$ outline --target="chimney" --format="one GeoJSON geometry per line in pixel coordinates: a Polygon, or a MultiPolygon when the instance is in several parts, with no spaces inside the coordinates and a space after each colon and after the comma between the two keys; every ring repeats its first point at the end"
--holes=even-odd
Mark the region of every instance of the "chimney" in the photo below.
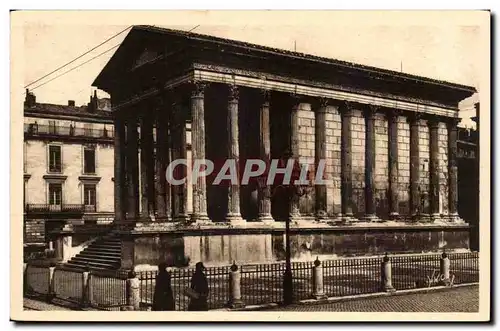
{"type": "Polygon", "coordinates": [[[36,97],[33,93],[28,90],[30,89],[26,89],[26,94],[24,104],[27,107],[33,107],[36,103],[36,97]]]}
{"type": "Polygon", "coordinates": [[[89,112],[96,112],[98,109],[98,100],[97,96],[96,91],[94,91],[94,95],[90,97],[90,101],[87,108],[89,112]]]}
{"type": "Polygon", "coordinates": [[[68,106],[75,107],[75,101],[73,100],[68,100],[68,106]]]}

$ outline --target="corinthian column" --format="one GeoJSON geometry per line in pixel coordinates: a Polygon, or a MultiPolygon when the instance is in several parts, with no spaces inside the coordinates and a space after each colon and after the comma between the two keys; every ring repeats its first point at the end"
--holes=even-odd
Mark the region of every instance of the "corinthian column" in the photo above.
{"type": "MultiPolygon", "coordinates": [[[[207,84],[204,82],[197,81],[192,84],[191,97],[192,130],[191,136],[192,142],[192,158],[193,162],[197,160],[205,160],[205,125],[204,102],[204,94],[207,84]]],[[[192,183],[193,191],[193,212],[191,218],[193,222],[199,222],[208,221],[207,208],[206,178],[204,176],[200,176],[192,183]]]]}
{"type": "Polygon", "coordinates": [[[134,222],[139,218],[139,184],[138,161],[138,142],[137,119],[132,115],[127,120],[127,154],[126,158],[127,166],[127,175],[128,209],[127,220],[134,222]]]}
{"type": "MultiPolygon", "coordinates": [[[[234,160],[236,167],[236,173],[239,174],[239,138],[238,115],[238,110],[239,92],[237,86],[229,86],[229,92],[227,116],[228,144],[228,159],[234,160]]],[[[240,214],[240,193],[239,178],[237,178],[237,183],[229,183],[228,198],[228,209],[226,219],[233,224],[240,224],[245,223],[240,214]]]]}
{"type": "Polygon", "coordinates": [[[141,200],[141,217],[144,219],[149,219],[149,216],[152,212],[152,205],[151,197],[152,185],[154,181],[153,166],[152,159],[153,161],[153,141],[152,122],[149,112],[144,113],[141,118],[140,137],[140,144],[141,151],[140,155],[141,163],[141,191],[142,195],[141,200]]]}
{"type": "Polygon", "coordinates": [[[430,149],[430,197],[431,217],[435,220],[440,218],[439,202],[440,200],[440,178],[439,174],[440,170],[439,161],[439,118],[433,117],[428,121],[429,125],[430,133],[429,137],[430,149]]]}
{"type": "Polygon", "coordinates": [[[115,114],[114,125],[115,130],[114,143],[114,160],[115,164],[114,171],[114,198],[115,218],[116,222],[121,223],[125,220],[126,208],[126,203],[125,199],[126,195],[126,181],[125,174],[126,176],[125,155],[125,124],[123,119],[117,114],[115,114]]]}
{"type": "MultiPolygon", "coordinates": [[[[270,90],[260,90],[261,96],[261,101],[259,115],[259,156],[261,160],[265,162],[267,171],[269,169],[270,163],[270,120],[269,114],[270,108],[270,90]]],[[[274,221],[271,214],[271,193],[270,186],[267,185],[267,181],[261,181],[259,185],[258,197],[259,205],[259,210],[258,219],[262,222],[270,222],[274,221]]]]}
{"type": "MultiPolygon", "coordinates": [[[[292,105],[290,117],[290,145],[292,156],[297,164],[299,158],[299,121],[298,116],[300,104],[300,97],[296,95],[291,96],[292,105]]],[[[293,221],[298,221],[301,217],[299,208],[300,198],[298,194],[297,194],[294,189],[290,200],[290,219],[293,221]]],[[[293,177],[290,184],[294,186],[293,177]]]]}
{"type": "MultiPolygon", "coordinates": [[[[171,130],[172,134],[171,144],[172,154],[172,161],[179,160],[187,160],[186,124],[186,116],[183,108],[180,102],[173,105],[172,110],[173,109],[171,130]]],[[[182,183],[172,186],[173,196],[172,194],[173,206],[173,217],[175,221],[183,223],[188,219],[187,208],[187,180],[182,183]]],[[[186,178],[187,174],[187,169],[185,165],[178,165],[173,172],[174,179],[179,180],[186,178]]]]}
{"type": "Polygon", "coordinates": [[[375,207],[375,196],[374,192],[375,188],[374,182],[375,164],[375,117],[377,106],[370,105],[366,108],[365,115],[366,130],[365,143],[365,214],[364,218],[369,221],[374,221],[378,220],[375,207]]]}
{"type": "MultiPolygon", "coordinates": [[[[325,98],[319,98],[314,105],[315,119],[315,171],[317,175],[320,162],[325,161],[327,157],[326,142],[326,116],[329,99],[325,98]]],[[[318,220],[327,218],[327,189],[325,184],[315,184],[315,194],[316,216],[318,220]]],[[[324,174],[320,174],[322,178],[324,174]]]]}
{"type": "Polygon", "coordinates": [[[413,219],[416,220],[421,216],[422,211],[420,197],[420,158],[419,154],[420,150],[419,142],[420,136],[419,127],[420,115],[417,113],[413,113],[409,115],[410,127],[410,214],[413,219]]]}
{"type": "Polygon", "coordinates": [[[393,109],[388,116],[389,146],[389,202],[390,200],[389,209],[389,217],[394,220],[399,218],[399,188],[398,181],[399,183],[398,146],[398,121],[399,111],[393,109]]]}
{"type": "Polygon", "coordinates": [[[352,200],[352,157],[351,144],[352,136],[351,123],[353,114],[352,113],[352,104],[348,102],[343,102],[339,108],[341,115],[341,199],[342,217],[343,221],[349,221],[353,219],[352,200]]]}
{"type": "MultiPolygon", "coordinates": [[[[449,208],[448,206],[450,220],[454,221],[459,220],[458,209],[458,179],[457,156],[457,126],[460,120],[461,119],[456,118],[452,118],[448,123],[448,178],[449,208]]],[[[477,153],[475,157],[478,157],[477,153]]]]}
{"type": "Polygon", "coordinates": [[[156,115],[156,175],[157,179],[156,184],[156,203],[157,215],[160,220],[169,220],[171,216],[170,184],[166,181],[166,170],[170,160],[170,140],[169,127],[171,107],[169,107],[167,102],[162,102],[161,107],[156,115]]]}

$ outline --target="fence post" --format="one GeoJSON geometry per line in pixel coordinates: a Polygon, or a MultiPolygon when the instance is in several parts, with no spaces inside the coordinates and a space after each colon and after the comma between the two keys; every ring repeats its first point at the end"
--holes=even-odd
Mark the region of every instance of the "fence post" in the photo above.
{"type": "Polygon", "coordinates": [[[237,265],[233,260],[233,264],[230,269],[229,279],[230,295],[229,301],[228,303],[231,308],[243,308],[245,305],[241,298],[241,274],[237,265]]]}
{"type": "Polygon", "coordinates": [[[323,275],[323,268],[321,262],[318,257],[317,257],[315,261],[314,262],[314,266],[312,272],[313,293],[313,297],[317,300],[319,300],[327,298],[327,297],[324,292],[323,275]]]}
{"type": "Polygon", "coordinates": [[[387,251],[383,259],[381,272],[382,280],[381,278],[382,284],[382,291],[389,292],[394,292],[395,290],[393,286],[392,285],[392,265],[389,257],[387,251]]]}
{"type": "Polygon", "coordinates": [[[49,267],[49,277],[48,282],[49,282],[47,298],[46,298],[49,303],[52,301],[55,296],[55,282],[54,277],[55,271],[55,267],[51,266],[53,267],[49,267]]]}
{"type": "Polygon", "coordinates": [[[127,307],[123,310],[136,310],[136,311],[140,310],[140,281],[136,274],[133,270],[128,273],[128,276],[126,286],[126,291],[127,307]]]}
{"type": "Polygon", "coordinates": [[[90,279],[89,275],[90,273],[88,269],[86,269],[82,274],[82,292],[81,305],[82,307],[86,307],[89,305],[88,294],[90,290],[90,286],[89,279],[90,279]]]}
{"type": "Polygon", "coordinates": [[[23,296],[27,296],[25,295],[28,294],[28,279],[27,275],[28,265],[25,261],[23,264],[23,296]]]}
{"type": "Polygon", "coordinates": [[[441,276],[440,277],[440,281],[442,285],[449,286],[451,282],[450,281],[450,261],[446,253],[444,251],[443,253],[440,262],[440,272],[441,276]]]}

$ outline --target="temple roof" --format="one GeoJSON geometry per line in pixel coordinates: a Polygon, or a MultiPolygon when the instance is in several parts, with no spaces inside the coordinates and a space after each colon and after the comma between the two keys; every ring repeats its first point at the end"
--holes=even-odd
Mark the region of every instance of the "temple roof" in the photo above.
{"type": "Polygon", "coordinates": [[[328,65],[334,67],[359,75],[372,79],[388,80],[392,81],[396,80],[402,83],[415,83],[419,85],[425,85],[427,89],[434,87],[440,89],[444,89],[456,95],[457,102],[478,91],[473,87],[464,85],[400,72],[323,57],[292,51],[254,44],[246,42],[179,30],[143,25],[133,27],[121,45],[93,83],[93,85],[102,88],[118,69],[116,65],[120,62],[122,58],[127,56],[127,52],[134,48],[133,43],[141,43],[145,34],[153,34],[167,38],[172,38],[188,40],[192,43],[209,43],[215,46],[231,46],[247,52],[255,52],[259,54],[281,57],[285,61],[302,61],[306,64],[318,65],[318,70],[321,70],[320,66],[328,65]]]}

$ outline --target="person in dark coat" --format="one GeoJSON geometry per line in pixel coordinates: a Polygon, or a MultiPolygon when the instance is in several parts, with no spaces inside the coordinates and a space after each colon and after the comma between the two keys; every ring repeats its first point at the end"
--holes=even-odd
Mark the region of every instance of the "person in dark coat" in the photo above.
{"type": "Polygon", "coordinates": [[[171,277],[170,273],[166,269],[166,263],[160,263],[159,267],[159,271],[156,277],[156,281],[154,294],[153,299],[153,304],[152,311],[170,311],[175,310],[175,306],[171,284],[171,277]]]}
{"type": "Polygon", "coordinates": [[[205,268],[202,262],[197,262],[195,272],[191,279],[191,289],[199,294],[199,298],[191,298],[188,308],[188,311],[208,311],[208,302],[207,302],[209,290],[208,281],[206,276],[204,273],[205,268]]]}

